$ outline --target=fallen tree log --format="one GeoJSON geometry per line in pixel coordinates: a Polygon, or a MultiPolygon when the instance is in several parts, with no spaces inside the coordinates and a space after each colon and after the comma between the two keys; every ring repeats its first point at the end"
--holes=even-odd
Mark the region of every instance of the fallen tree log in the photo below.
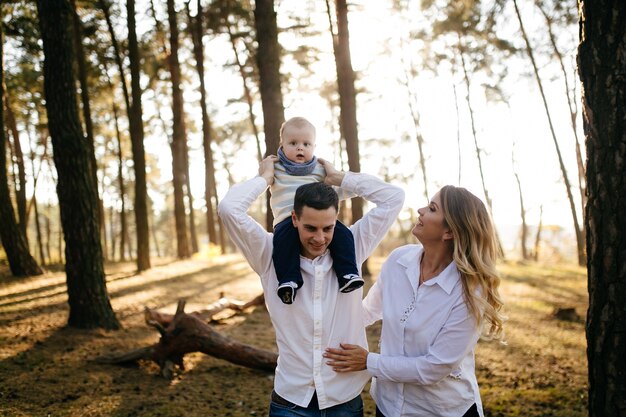
{"type": "MultiPolygon", "coordinates": [[[[208,322],[219,321],[214,319],[214,316],[227,309],[231,309],[238,313],[252,306],[264,305],[264,295],[263,293],[247,302],[225,298],[224,293],[220,293],[220,297],[219,300],[207,306],[207,308],[202,310],[190,313],[188,314],[208,322]]],[[[160,324],[161,326],[166,327],[172,322],[174,315],[165,313],[161,313],[155,310],[150,309],[146,306],[144,313],[146,324],[154,326],[155,322],[160,324]]]]}
{"type": "Polygon", "coordinates": [[[102,355],[94,360],[98,363],[111,364],[127,364],[142,360],[150,360],[155,362],[159,365],[162,376],[172,380],[177,367],[184,371],[183,357],[186,353],[201,352],[211,356],[225,360],[235,364],[250,368],[273,372],[277,364],[278,354],[238,342],[222,335],[211,328],[212,327],[196,315],[184,313],[185,301],[180,300],[176,312],[167,326],[163,326],[159,321],[154,320],[151,324],[159,330],[161,337],[158,343],[150,346],[119,354],[102,355]]]}

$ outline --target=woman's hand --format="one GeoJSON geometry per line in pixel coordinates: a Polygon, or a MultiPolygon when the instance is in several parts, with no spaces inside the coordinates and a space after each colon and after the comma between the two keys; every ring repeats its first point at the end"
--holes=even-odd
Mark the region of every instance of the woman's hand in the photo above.
{"type": "Polygon", "coordinates": [[[329,185],[336,186],[341,186],[345,173],[337,170],[331,163],[321,158],[318,158],[319,163],[325,168],[326,176],[324,182],[329,185]]]}
{"type": "Polygon", "coordinates": [[[340,344],[341,349],[333,348],[327,348],[323,356],[324,357],[331,360],[325,362],[337,372],[348,372],[365,370],[367,366],[367,357],[369,352],[360,346],[349,344],[340,344]]]}
{"type": "Polygon", "coordinates": [[[260,162],[259,165],[258,174],[262,177],[267,181],[268,185],[271,185],[274,181],[274,163],[280,159],[275,155],[269,155],[260,162]]]}

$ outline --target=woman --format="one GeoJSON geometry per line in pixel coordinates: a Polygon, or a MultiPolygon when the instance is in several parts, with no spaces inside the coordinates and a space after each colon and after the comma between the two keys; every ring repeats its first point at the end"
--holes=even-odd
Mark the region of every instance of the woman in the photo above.
{"type": "Polygon", "coordinates": [[[498,252],[494,228],[484,204],[466,189],[452,186],[444,186],[433,198],[429,205],[418,210],[419,218],[412,232],[422,245],[406,245],[395,250],[383,265],[378,279],[363,301],[367,326],[382,317],[383,321],[379,354],[370,352],[356,345],[341,344],[341,349],[330,348],[326,350],[325,357],[336,372],[349,372],[367,369],[373,377],[371,393],[377,405],[377,416],[461,417],[484,416],[475,372],[474,349],[481,333],[491,338],[500,338],[502,330],[501,301],[498,290],[500,280],[495,265],[498,252]]]}

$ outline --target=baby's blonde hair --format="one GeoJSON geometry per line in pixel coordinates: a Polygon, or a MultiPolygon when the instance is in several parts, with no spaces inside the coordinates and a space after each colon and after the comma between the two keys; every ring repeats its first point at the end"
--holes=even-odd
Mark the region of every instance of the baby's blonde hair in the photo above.
{"type": "Polygon", "coordinates": [[[300,128],[298,129],[307,128],[311,129],[313,133],[314,138],[316,134],[316,130],[314,125],[304,117],[293,117],[281,124],[280,133],[280,141],[282,145],[283,139],[283,134],[285,129],[289,127],[300,128]]]}
{"type": "Polygon", "coordinates": [[[496,269],[496,261],[499,254],[495,230],[491,217],[482,201],[464,188],[447,185],[440,190],[441,205],[446,224],[451,230],[453,237],[453,258],[462,278],[464,296],[470,311],[480,326],[484,321],[485,327],[484,336],[494,339],[502,339],[503,317],[500,312],[503,302],[498,291],[500,280],[499,274],[496,269]]]}

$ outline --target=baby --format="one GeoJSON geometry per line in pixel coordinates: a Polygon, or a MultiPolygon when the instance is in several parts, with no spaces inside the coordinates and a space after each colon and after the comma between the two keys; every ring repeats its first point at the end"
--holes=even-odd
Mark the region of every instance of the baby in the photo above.
{"type": "MultiPolygon", "coordinates": [[[[274,218],[273,257],[274,266],[279,284],[277,293],[284,304],[293,304],[297,291],[303,284],[300,268],[300,243],[298,231],[293,225],[291,217],[295,192],[298,187],[304,184],[324,181],[325,171],[314,155],[316,132],[315,128],[306,118],[294,117],[283,123],[280,132],[280,147],[278,151],[279,162],[275,164],[275,176],[271,191],[270,203],[274,218]]],[[[363,286],[364,282],[359,273],[355,258],[354,236],[346,226],[337,220],[334,230],[334,236],[328,247],[333,261],[333,268],[339,280],[339,290],[345,294],[363,286]]]]}

